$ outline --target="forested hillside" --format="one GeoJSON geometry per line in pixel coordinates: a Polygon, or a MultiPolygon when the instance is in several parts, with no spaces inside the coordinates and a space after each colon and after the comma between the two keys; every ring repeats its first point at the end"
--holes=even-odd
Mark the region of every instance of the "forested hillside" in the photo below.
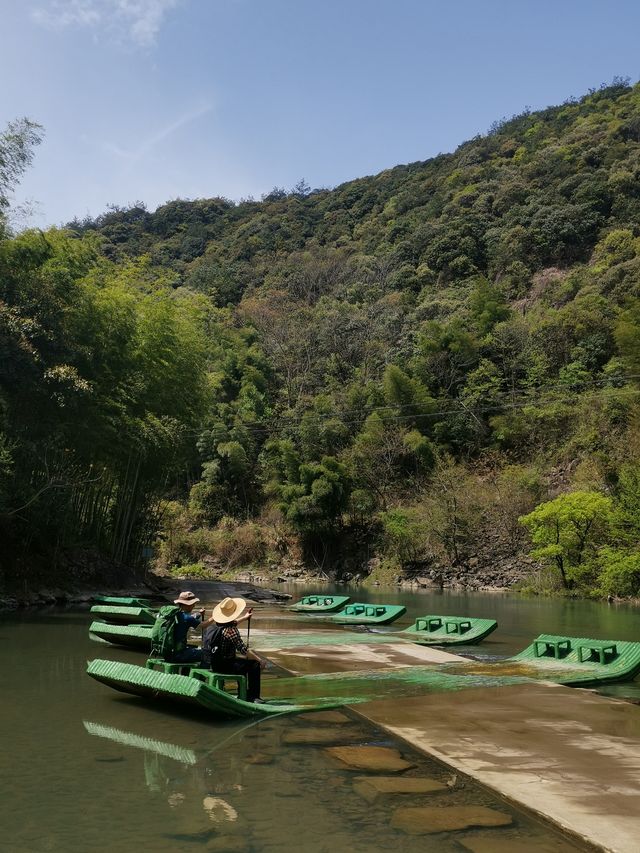
{"type": "Polygon", "coordinates": [[[131,564],[151,545],[164,568],[215,561],[222,569],[300,558],[330,574],[346,571],[384,580],[408,573],[492,581],[484,566],[516,562],[531,548],[544,571],[535,582],[600,594],[633,595],[640,591],[640,87],[617,81],[578,100],[504,121],[450,153],[325,190],[275,189],[261,201],[176,200],[151,213],[141,205],[109,211],[94,221],[74,221],[67,229],[0,239],[0,346],[0,522],[15,565],[38,555],[54,560],[73,549],[91,549],[131,564]]]}

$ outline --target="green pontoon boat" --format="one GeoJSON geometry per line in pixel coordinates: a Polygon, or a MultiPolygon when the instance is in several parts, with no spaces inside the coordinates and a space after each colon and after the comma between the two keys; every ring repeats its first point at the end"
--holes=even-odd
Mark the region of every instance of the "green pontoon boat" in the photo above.
{"type": "Polygon", "coordinates": [[[287,608],[292,611],[306,613],[325,613],[337,611],[351,600],[349,596],[320,595],[309,595],[287,608]]]}
{"type": "Polygon", "coordinates": [[[406,636],[416,643],[423,645],[469,645],[478,643],[486,637],[497,628],[497,620],[466,617],[434,615],[428,615],[423,617],[419,617],[412,626],[398,633],[406,636]]]}
{"type": "Polygon", "coordinates": [[[341,611],[326,617],[332,621],[342,624],[373,625],[377,625],[388,624],[396,620],[406,612],[406,607],[398,605],[381,605],[361,603],[354,603],[346,605],[341,611]]]}
{"type": "Polygon", "coordinates": [[[151,637],[152,625],[125,625],[111,624],[94,620],[89,627],[90,637],[105,641],[112,644],[141,650],[148,654],[151,649],[151,637]]]}
{"type": "Polygon", "coordinates": [[[511,665],[521,664],[536,671],[538,676],[569,685],[587,686],[611,682],[632,680],[640,671],[640,642],[615,641],[541,634],[531,644],[518,654],[504,662],[511,665]]]}
{"type": "Polygon", "coordinates": [[[160,700],[203,709],[216,718],[255,718],[311,711],[337,707],[339,703],[316,705],[293,704],[282,700],[277,700],[255,703],[246,701],[246,676],[216,674],[207,670],[176,664],[170,664],[154,659],[148,659],[146,667],[114,661],[96,659],[88,664],[87,674],[96,680],[116,690],[154,700],[160,700]],[[224,689],[230,682],[237,686],[237,695],[224,689]]]}
{"type": "Polygon", "coordinates": [[[91,615],[106,622],[129,625],[136,624],[154,624],[157,612],[146,607],[106,605],[93,605],[90,611],[91,615]]]}
{"type": "Polygon", "coordinates": [[[606,683],[632,680],[640,671],[640,643],[542,634],[520,653],[512,657],[498,661],[470,661],[463,663],[442,664],[438,671],[447,676],[477,677],[512,678],[527,680],[545,680],[569,686],[588,687],[606,683]]]}
{"type": "Polygon", "coordinates": [[[152,607],[153,605],[152,601],[147,598],[121,597],[115,596],[105,596],[97,595],[93,597],[93,601],[97,604],[138,607],[152,607]]]}

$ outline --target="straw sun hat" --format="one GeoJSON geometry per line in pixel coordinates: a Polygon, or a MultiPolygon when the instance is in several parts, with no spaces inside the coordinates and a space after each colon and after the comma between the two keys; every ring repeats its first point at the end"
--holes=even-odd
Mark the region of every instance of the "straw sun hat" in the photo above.
{"type": "Polygon", "coordinates": [[[220,602],[213,610],[212,615],[215,622],[219,624],[229,623],[237,619],[242,613],[246,606],[246,601],[241,598],[231,598],[227,597],[220,602]]]}

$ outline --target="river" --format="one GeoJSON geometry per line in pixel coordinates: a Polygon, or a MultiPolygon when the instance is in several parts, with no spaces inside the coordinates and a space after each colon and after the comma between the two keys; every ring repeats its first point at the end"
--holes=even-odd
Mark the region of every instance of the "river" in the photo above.
{"type": "MultiPolygon", "coordinates": [[[[141,654],[97,645],[88,638],[88,611],[54,609],[0,616],[0,724],[2,747],[0,850],[21,853],[100,851],[244,851],[248,853],[364,851],[378,853],[399,845],[405,851],[465,851],[464,839],[487,838],[500,831],[504,840],[529,839],[537,850],[581,850],[558,838],[555,833],[471,783],[447,792],[449,805],[486,805],[512,816],[512,827],[411,837],[390,826],[398,801],[388,797],[373,805],[355,789],[351,772],[340,767],[313,738],[319,726],[310,715],[247,724],[211,722],[198,715],[178,714],[114,692],[85,676],[87,659],[109,657],[141,663],[141,654]],[[309,743],[287,743],[291,732],[309,729],[309,743]]],[[[629,640],[639,639],[637,609],[589,602],[522,598],[506,595],[395,590],[349,591],[356,599],[405,604],[409,610],[398,627],[403,627],[425,612],[497,617],[500,629],[472,653],[499,658],[519,650],[540,632],[629,640]]],[[[354,717],[345,724],[358,743],[395,746],[417,767],[408,773],[450,782],[452,772],[354,717]]],[[[273,607],[265,609],[259,627],[295,630],[297,623],[276,617],[273,607]]],[[[640,696],[637,683],[606,690],[617,695],[640,696]]],[[[203,600],[207,600],[205,584],[194,584],[203,600]]],[[[297,585],[290,589],[297,597],[310,591],[297,585]]]]}

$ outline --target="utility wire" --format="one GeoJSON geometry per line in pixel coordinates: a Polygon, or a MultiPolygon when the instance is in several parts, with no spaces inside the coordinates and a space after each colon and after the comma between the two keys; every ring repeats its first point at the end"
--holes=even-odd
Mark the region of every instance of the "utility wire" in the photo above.
{"type": "MultiPolygon", "coordinates": [[[[363,408],[356,418],[343,417],[355,412],[355,410],[337,411],[326,413],[315,413],[318,421],[334,419],[346,426],[362,423],[369,414],[380,413],[380,419],[384,422],[396,422],[455,416],[469,416],[521,409],[536,405],[547,405],[553,403],[576,403],[605,396],[608,391],[615,392],[616,397],[640,395],[640,389],[617,387],[609,384],[609,379],[593,380],[590,386],[601,386],[599,390],[588,393],[576,391],[559,394],[549,391],[538,395],[506,392],[495,393],[494,398],[501,398],[505,401],[492,406],[475,407],[471,404],[467,406],[453,398],[451,407],[429,412],[414,412],[404,415],[391,413],[399,410],[416,409],[418,404],[387,405],[363,408]]],[[[299,426],[305,414],[314,411],[310,409],[298,416],[283,414],[278,415],[270,426],[254,426],[241,423],[235,426],[253,434],[274,434],[280,429],[299,426]]],[[[201,436],[208,431],[206,427],[185,431],[183,435],[201,436]]],[[[615,377],[627,380],[640,378],[639,375],[615,377]]],[[[556,387],[566,387],[563,382],[555,383],[556,387]]]]}

